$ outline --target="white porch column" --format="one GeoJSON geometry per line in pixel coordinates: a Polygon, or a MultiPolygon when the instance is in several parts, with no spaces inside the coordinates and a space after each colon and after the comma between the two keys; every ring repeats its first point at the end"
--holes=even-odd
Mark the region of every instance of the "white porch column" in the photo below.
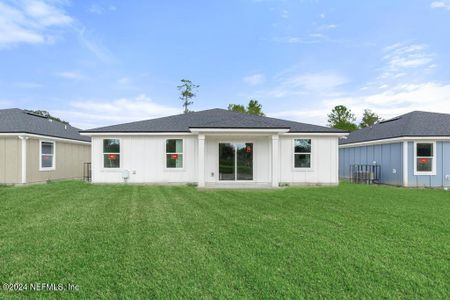
{"type": "Polygon", "coordinates": [[[19,137],[21,141],[21,183],[23,184],[27,183],[26,182],[27,173],[26,175],[27,166],[27,143],[28,137],[23,136],[19,136],[19,137]]]}
{"type": "Polygon", "coordinates": [[[403,143],[403,186],[406,187],[408,186],[408,143],[409,142],[405,141],[403,143]]]}
{"type": "Polygon", "coordinates": [[[200,134],[198,136],[198,187],[204,187],[205,185],[205,135],[201,134],[200,134]]]}
{"type": "Polygon", "coordinates": [[[272,187],[279,187],[279,171],[280,167],[279,162],[279,136],[277,135],[272,135],[272,187]]]}

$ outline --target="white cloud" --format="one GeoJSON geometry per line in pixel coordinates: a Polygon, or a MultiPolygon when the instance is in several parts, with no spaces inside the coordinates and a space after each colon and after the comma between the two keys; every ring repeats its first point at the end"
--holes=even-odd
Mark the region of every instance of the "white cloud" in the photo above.
{"type": "MultiPolygon", "coordinates": [[[[93,54],[100,60],[104,62],[109,62],[113,61],[113,57],[109,50],[102,45],[100,38],[87,32],[86,28],[78,21],[67,14],[64,8],[68,1],[60,0],[21,0],[4,3],[0,2],[0,49],[7,48],[17,44],[41,44],[45,43],[50,44],[54,43],[58,34],[58,29],[69,29],[77,34],[80,44],[93,54]]],[[[115,10],[116,6],[107,6],[107,10],[115,10]]]]}
{"type": "Polygon", "coordinates": [[[282,10],[281,15],[281,17],[285,19],[289,18],[289,14],[288,10],[282,10]]]}
{"type": "Polygon", "coordinates": [[[339,87],[349,82],[348,78],[334,71],[329,71],[314,73],[298,73],[298,70],[290,70],[283,72],[274,79],[277,84],[266,90],[262,90],[258,92],[257,96],[279,98],[311,95],[315,97],[326,95],[335,95],[338,87],[339,87]]]}
{"type": "Polygon", "coordinates": [[[122,98],[109,101],[103,100],[83,100],[75,101],[70,103],[70,109],[66,110],[51,111],[62,118],[69,120],[73,125],[84,129],[115,124],[155,118],[165,116],[177,114],[181,113],[181,108],[158,104],[145,95],[140,95],[134,98],[122,98]]]}
{"type": "Polygon", "coordinates": [[[387,63],[390,68],[397,70],[403,68],[412,68],[421,67],[427,65],[431,63],[433,59],[433,55],[427,52],[428,45],[423,44],[394,44],[396,45],[389,46],[384,49],[386,53],[384,59],[387,63]]]}
{"type": "Polygon", "coordinates": [[[0,3],[0,47],[6,47],[20,43],[38,44],[41,43],[49,43],[53,42],[55,38],[52,34],[51,29],[70,25],[74,21],[71,17],[67,15],[62,6],[61,2],[38,0],[22,1],[10,2],[10,4],[0,3]]]}
{"type": "Polygon", "coordinates": [[[431,8],[438,9],[440,8],[450,10],[450,1],[435,1],[430,4],[430,6],[431,8]]]}
{"type": "Polygon", "coordinates": [[[71,80],[81,80],[87,78],[79,72],[77,71],[65,71],[63,72],[57,73],[56,75],[63,78],[71,80]]]}
{"type": "Polygon", "coordinates": [[[345,103],[356,112],[361,114],[365,108],[370,108],[385,117],[391,117],[415,110],[433,111],[437,112],[450,113],[450,84],[445,84],[434,82],[427,82],[416,84],[401,84],[376,93],[372,93],[351,97],[347,97],[328,100],[326,101],[328,108],[341,103],[345,103]]]}
{"type": "Polygon", "coordinates": [[[333,89],[342,85],[348,82],[348,79],[341,75],[337,73],[333,72],[324,72],[322,73],[313,73],[297,75],[290,77],[285,80],[283,84],[294,88],[298,87],[310,91],[327,91],[333,89]]]}
{"type": "Polygon", "coordinates": [[[253,86],[258,85],[264,82],[265,80],[265,75],[261,73],[257,73],[259,74],[255,74],[247,76],[243,78],[243,82],[249,85],[253,86]]]}
{"type": "Polygon", "coordinates": [[[445,84],[433,82],[427,82],[419,84],[407,84],[395,86],[382,91],[355,95],[349,93],[342,97],[332,98],[322,101],[312,109],[302,110],[299,111],[293,110],[270,113],[268,115],[275,117],[286,118],[316,124],[326,125],[327,121],[327,115],[335,105],[345,105],[351,109],[359,118],[365,109],[370,108],[385,119],[397,116],[415,110],[419,110],[435,112],[450,113],[450,84],[445,84]]]}
{"type": "Polygon", "coordinates": [[[368,85],[382,85],[386,84],[390,85],[402,83],[404,80],[413,81],[417,78],[424,77],[425,75],[429,76],[429,74],[437,66],[434,62],[434,54],[429,51],[429,46],[425,44],[403,43],[397,43],[384,48],[382,52],[383,56],[381,60],[381,66],[379,70],[379,73],[375,81],[368,85]]]}
{"type": "Polygon", "coordinates": [[[84,26],[81,26],[75,30],[77,31],[80,43],[95,56],[100,60],[104,62],[110,62],[114,61],[113,56],[109,50],[103,45],[98,37],[94,37],[88,32],[84,26]]]}
{"type": "Polygon", "coordinates": [[[386,118],[392,117],[415,110],[420,110],[450,113],[450,82],[439,82],[432,80],[432,71],[436,66],[433,54],[429,53],[428,46],[423,44],[411,44],[399,43],[383,48],[380,69],[374,80],[360,86],[355,86],[352,90],[344,89],[344,84],[347,83],[346,78],[332,73],[325,73],[292,76],[277,89],[278,95],[274,94],[271,97],[289,99],[293,95],[301,99],[310,99],[308,108],[300,111],[293,110],[274,112],[268,115],[287,118],[305,122],[327,125],[327,115],[334,106],[343,104],[347,106],[360,117],[365,109],[369,108],[386,118]],[[310,90],[315,92],[306,93],[310,90]],[[304,93],[299,93],[303,89],[304,93]]]}
{"type": "Polygon", "coordinates": [[[117,7],[113,5],[102,5],[97,3],[93,3],[88,9],[88,12],[94,14],[101,15],[108,11],[116,11],[117,9],[117,7]]]}

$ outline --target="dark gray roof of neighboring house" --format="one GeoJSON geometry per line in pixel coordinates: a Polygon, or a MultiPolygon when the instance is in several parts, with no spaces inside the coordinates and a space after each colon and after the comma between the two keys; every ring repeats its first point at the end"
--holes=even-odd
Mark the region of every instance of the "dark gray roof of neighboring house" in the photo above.
{"type": "Polygon", "coordinates": [[[116,125],[92,129],[84,131],[92,133],[101,132],[190,132],[190,128],[208,128],[251,129],[287,129],[291,132],[337,133],[344,133],[344,131],[337,129],[272,118],[229,111],[224,109],[211,109],[202,111],[194,112],[154,119],[135,122],[116,125]]]}
{"type": "Polygon", "coordinates": [[[419,111],[415,111],[387,120],[381,122],[370,127],[358,130],[353,132],[345,139],[341,140],[341,145],[363,142],[402,137],[437,137],[450,136],[450,114],[435,113],[419,111]]]}
{"type": "Polygon", "coordinates": [[[51,121],[45,117],[39,116],[21,109],[14,108],[12,109],[6,109],[0,110],[0,133],[24,133],[40,135],[75,140],[90,142],[90,137],[80,135],[80,129],[71,126],[57,121],[51,121]]]}

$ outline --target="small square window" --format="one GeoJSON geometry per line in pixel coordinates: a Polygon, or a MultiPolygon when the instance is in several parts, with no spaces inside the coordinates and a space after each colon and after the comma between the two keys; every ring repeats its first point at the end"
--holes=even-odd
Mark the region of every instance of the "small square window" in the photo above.
{"type": "Polygon", "coordinates": [[[433,167],[433,159],[431,158],[417,158],[417,171],[420,172],[432,172],[433,170],[432,165],[433,167]]]}
{"type": "Polygon", "coordinates": [[[433,156],[433,144],[418,143],[417,146],[417,156],[420,157],[429,157],[433,156]]]}
{"type": "Polygon", "coordinates": [[[295,154],[295,168],[309,168],[311,167],[310,154],[295,154]]]}

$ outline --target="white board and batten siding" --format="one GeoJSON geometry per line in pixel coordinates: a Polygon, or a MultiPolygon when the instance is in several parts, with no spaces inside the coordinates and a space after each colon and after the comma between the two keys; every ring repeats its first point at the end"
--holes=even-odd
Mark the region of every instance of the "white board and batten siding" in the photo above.
{"type": "Polygon", "coordinates": [[[197,181],[197,161],[196,157],[197,149],[197,136],[190,136],[186,135],[178,136],[122,136],[92,137],[92,181],[96,183],[118,183],[124,181],[122,177],[123,171],[127,170],[129,174],[128,182],[133,183],[189,183],[197,181]],[[166,141],[168,138],[173,139],[183,139],[183,155],[184,165],[183,169],[167,169],[165,160],[166,154],[166,141]],[[109,169],[103,167],[103,138],[120,139],[120,169],[109,169]]]}
{"type": "MultiPolygon", "coordinates": [[[[152,136],[122,135],[118,136],[110,135],[92,137],[92,182],[97,183],[117,183],[124,182],[122,175],[125,170],[129,172],[129,183],[195,183],[198,179],[198,135],[174,135],[166,136],[158,135],[152,136]],[[120,152],[121,165],[120,169],[104,169],[103,164],[103,138],[116,138],[120,140],[121,154],[120,152]],[[183,147],[184,165],[183,169],[166,169],[166,156],[165,147],[167,138],[174,139],[183,139],[184,143],[183,147]]],[[[338,184],[338,136],[322,136],[280,135],[279,142],[279,179],[280,183],[297,184],[314,184],[333,185],[338,184]],[[306,138],[312,140],[312,168],[308,170],[294,169],[294,152],[293,141],[297,138],[306,138]]],[[[206,183],[220,183],[218,176],[218,166],[219,142],[252,142],[254,149],[254,183],[270,183],[272,179],[272,136],[268,136],[206,136],[205,143],[205,161],[204,178],[206,183]]]]}
{"type": "Polygon", "coordinates": [[[284,183],[299,184],[312,184],[335,185],[339,183],[338,174],[338,138],[323,136],[312,137],[294,136],[290,135],[288,136],[280,136],[280,182],[284,183]],[[311,138],[311,145],[312,149],[311,158],[311,170],[300,170],[294,168],[294,154],[293,139],[311,138]]]}

